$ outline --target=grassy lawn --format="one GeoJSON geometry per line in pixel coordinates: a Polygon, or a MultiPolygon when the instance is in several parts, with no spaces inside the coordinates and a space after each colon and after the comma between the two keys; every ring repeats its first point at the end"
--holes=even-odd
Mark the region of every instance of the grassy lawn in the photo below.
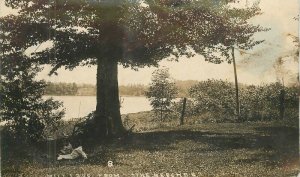
{"type": "Polygon", "coordinates": [[[286,126],[275,123],[258,122],[254,123],[200,123],[196,124],[188,121],[188,125],[178,126],[173,123],[165,125],[156,124],[150,128],[143,127],[142,119],[137,119],[146,115],[136,114],[126,117],[132,120],[138,125],[134,133],[125,139],[115,140],[104,145],[100,145],[93,148],[85,147],[84,148],[88,155],[88,160],[81,160],[65,161],[50,163],[38,155],[34,159],[17,167],[13,165],[3,165],[3,172],[2,176],[14,176],[14,168],[26,176],[51,176],[55,177],[70,176],[114,176],[109,174],[117,174],[120,176],[155,176],[156,173],[159,177],[166,176],[180,176],[220,176],[277,176],[281,177],[292,176],[296,176],[300,169],[298,152],[299,148],[298,141],[298,127],[286,126]],[[113,161],[113,167],[106,166],[108,161],[113,161]]]}

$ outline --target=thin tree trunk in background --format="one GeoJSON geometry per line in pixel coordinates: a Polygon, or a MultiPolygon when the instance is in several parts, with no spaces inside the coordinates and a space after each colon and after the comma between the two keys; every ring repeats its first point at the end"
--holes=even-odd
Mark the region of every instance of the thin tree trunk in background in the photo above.
{"type": "Polygon", "coordinates": [[[285,92],[284,87],[280,92],[280,118],[283,119],[284,119],[285,115],[285,104],[284,106],[285,98],[285,92]]]}
{"type": "Polygon", "coordinates": [[[161,108],[160,112],[161,122],[163,121],[163,98],[160,100],[162,100],[161,103],[161,108]]]}
{"type": "Polygon", "coordinates": [[[184,123],[184,118],[186,106],[186,102],[187,100],[185,97],[183,100],[183,106],[180,119],[180,125],[183,125],[184,123]]]}
{"type": "Polygon", "coordinates": [[[232,57],[234,69],[235,85],[236,101],[236,109],[237,119],[240,119],[240,110],[239,97],[239,93],[238,82],[237,75],[236,64],[234,51],[234,47],[232,45],[232,50],[231,54],[232,52],[232,57]]]}
{"type": "Polygon", "coordinates": [[[280,101],[279,99],[280,103],[280,119],[281,119],[283,120],[285,116],[285,90],[284,81],[282,78],[282,89],[280,91],[280,101]]]}

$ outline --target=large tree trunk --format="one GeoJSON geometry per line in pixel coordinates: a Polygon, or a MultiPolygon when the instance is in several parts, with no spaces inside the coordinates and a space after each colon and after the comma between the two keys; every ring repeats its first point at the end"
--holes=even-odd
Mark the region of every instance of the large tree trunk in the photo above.
{"type": "Polygon", "coordinates": [[[95,117],[95,136],[99,137],[116,136],[120,135],[124,130],[121,119],[120,110],[119,94],[118,85],[118,64],[117,60],[106,58],[98,59],[97,76],[97,101],[95,117]]]}

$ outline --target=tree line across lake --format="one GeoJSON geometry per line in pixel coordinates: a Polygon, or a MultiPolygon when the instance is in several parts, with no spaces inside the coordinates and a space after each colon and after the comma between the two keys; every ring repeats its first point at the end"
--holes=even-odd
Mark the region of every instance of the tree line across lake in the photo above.
{"type": "MultiPolygon", "coordinates": [[[[248,85],[240,84],[240,105],[241,116],[246,119],[258,119],[258,120],[283,117],[293,118],[297,117],[298,105],[298,91],[297,86],[284,86],[280,83],[270,83],[272,84],[256,85],[248,85]]],[[[181,81],[178,80],[173,82],[176,89],[176,98],[188,97],[186,114],[190,116],[201,115],[206,115],[209,117],[224,119],[235,115],[234,88],[234,84],[227,81],[217,80],[197,81],[193,80],[181,81]],[[207,115],[208,113],[214,115],[207,115]]],[[[91,84],[61,83],[54,83],[48,82],[44,94],[49,95],[92,96],[96,96],[96,86],[91,84]]],[[[119,91],[121,96],[146,96],[150,88],[149,86],[141,84],[132,84],[124,86],[124,85],[119,86],[119,91]]],[[[164,112],[175,112],[180,113],[182,106],[182,101],[169,105],[164,112]]],[[[159,110],[163,110],[160,107],[159,110]]]]}
{"type": "MultiPolygon", "coordinates": [[[[45,95],[68,96],[95,96],[96,94],[96,86],[92,84],[82,84],[70,83],[58,82],[60,83],[47,82],[47,84],[44,93],[45,95]]],[[[148,86],[147,85],[139,84],[130,84],[128,85],[123,85],[119,86],[119,92],[121,96],[145,96],[145,93],[148,88],[148,86]]],[[[175,82],[176,86],[178,89],[178,96],[180,97],[184,97],[188,95],[188,90],[191,86],[195,85],[198,81],[193,80],[179,81],[179,80],[175,82]]]]}

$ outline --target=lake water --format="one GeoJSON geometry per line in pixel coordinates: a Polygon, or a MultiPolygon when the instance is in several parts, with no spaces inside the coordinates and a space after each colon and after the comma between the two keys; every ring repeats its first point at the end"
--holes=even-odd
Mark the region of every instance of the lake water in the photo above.
{"type": "MultiPolygon", "coordinates": [[[[66,110],[66,112],[64,120],[68,120],[68,119],[86,116],[86,115],[95,110],[96,106],[96,97],[94,96],[44,96],[45,99],[52,97],[53,97],[53,99],[58,101],[62,101],[66,110]]],[[[137,97],[125,96],[120,98],[122,102],[120,112],[121,110],[121,114],[134,113],[144,111],[148,111],[152,109],[150,105],[150,103],[146,97],[137,97]]]]}

